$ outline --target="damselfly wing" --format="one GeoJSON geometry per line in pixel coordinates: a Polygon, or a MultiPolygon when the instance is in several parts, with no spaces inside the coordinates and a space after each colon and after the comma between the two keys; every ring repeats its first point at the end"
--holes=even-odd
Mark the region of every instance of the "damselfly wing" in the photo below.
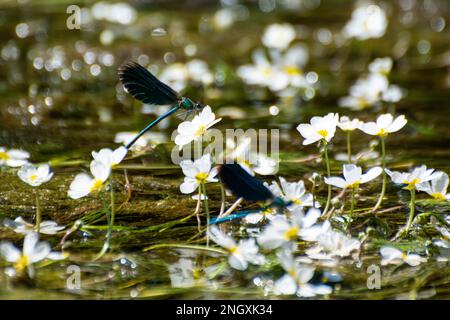
{"type": "Polygon", "coordinates": [[[272,200],[275,198],[271,191],[258,179],[250,174],[237,163],[230,164],[225,164],[220,166],[219,171],[219,176],[221,181],[235,196],[244,198],[246,200],[255,202],[272,200]]]}

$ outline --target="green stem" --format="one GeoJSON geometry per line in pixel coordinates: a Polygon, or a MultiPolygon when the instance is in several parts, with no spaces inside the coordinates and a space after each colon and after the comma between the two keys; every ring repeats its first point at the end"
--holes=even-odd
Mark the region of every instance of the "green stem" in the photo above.
{"type": "Polygon", "coordinates": [[[351,136],[350,138],[351,132],[349,131],[347,131],[347,145],[348,161],[349,165],[352,161],[351,160],[351,136]]]}
{"type": "Polygon", "coordinates": [[[201,185],[202,192],[204,196],[204,200],[205,210],[207,218],[207,227],[206,225],[207,236],[206,245],[209,246],[209,233],[210,217],[208,201],[205,184],[203,183],[201,183],[200,187],[201,185]]]}
{"type": "MultiPolygon", "coordinates": [[[[324,155],[326,164],[327,174],[328,178],[330,178],[331,174],[329,159],[328,154],[328,145],[326,141],[324,139],[324,155]]],[[[332,189],[330,184],[328,184],[328,191],[327,200],[325,208],[323,212],[324,216],[326,214],[330,206],[331,202],[332,189]]]]}
{"type": "Polygon", "coordinates": [[[35,193],[36,207],[36,217],[35,221],[36,229],[38,234],[40,233],[41,215],[41,213],[40,202],[39,197],[37,189],[35,193]]]}
{"type": "Polygon", "coordinates": [[[107,213],[108,228],[105,241],[103,245],[102,249],[95,259],[96,260],[100,259],[109,249],[112,235],[112,231],[114,223],[115,213],[115,198],[113,186],[112,181],[112,173],[109,178],[110,196],[110,207],[109,214],[107,213]]]}
{"type": "Polygon", "coordinates": [[[381,137],[380,136],[382,155],[382,189],[378,200],[372,211],[376,211],[380,206],[382,202],[385,195],[386,189],[387,179],[385,170],[386,168],[386,161],[385,142],[385,138],[381,137]]]}
{"type": "Polygon", "coordinates": [[[353,214],[355,203],[355,187],[352,187],[351,196],[351,201],[350,218],[354,217],[353,216],[353,214]]]}
{"type": "Polygon", "coordinates": [[[412,188],[410,190],[411,195],[410,206],[410,212],[406,228],[406,233],[408,233],[413,221],[415,210],[415,189],[413,185],[412,188]]]}
{"type": "Polygon", "coordinates": [[[316,183],[314,179],[313,182],[312,186],[312,190],[311,194],[312,192],[313,202],[313,208],[315,208],[316,207],[315,202],[315,193],[316,183]]]}

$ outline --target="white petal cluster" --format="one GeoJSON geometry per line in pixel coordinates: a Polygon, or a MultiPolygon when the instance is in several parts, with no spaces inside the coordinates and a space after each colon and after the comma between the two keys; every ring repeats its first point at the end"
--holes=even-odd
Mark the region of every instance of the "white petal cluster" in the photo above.
{"type": "Polygon", "coordinates": [[[184,181],[180,186],[180,191],[185,194],[189,194],[195,191],[201,184],[211,182],[215,182],[219,181],[215,177],[217,174],[217,170],[212,167],[212,163],[210,154],[205,154],[200,158],[194,161],[190,160],[183,160],[180,165],[185,176],[184,181]]]}
{"type": "Polygon", "coordinates": [[[247,269],[249,263],[257,265],[263,264],[265,261],[265,257],[258,253],[259,248],[256,244],[255,240],[252,238],[240,240],[238,244],[232,237],[225,234],[216,226],[212,226],[210,229],[209,234],[210,239],[219,245],[227,250],[229,254],[228,259],[229,264],[232,268],[243,271],[247,269]]]}
{"type": "Polygon", "coordinates": [[[424,183],[431,181],[439,177],[440,173],[435,171],[434,169],[429,169],[424,165],[422,165],[413,169],[411,172],[404,172],[392,171],[386,168],[386,173],[391,177],[392,181],[396,184],[402,184],[406,185],[404,189],[416,189],[421,192],[424,187],[424,183]]]}
{"type": "Polygon", "coordinates": [[[289,250],[285,249],[278,252],[277,257],[286,273],[274,283],[274,293],[282,295],[291,295],[295,294],[300,297],[313,297],[317,295],[326,295],[332,293],[332,288],[326,285],[321,284],[317,285],[309,283],[314,275],[315,268],[308,265],[303,265],[296,261],[289,250]]]}
{"type": "Polygon", "coordinates": [[[344,178],[338,177],[328,177],[330,178],[325,177],[325,183],[332,185],[336,187],[344,189],[349,188],[357,188],[361,184],[366,183],[378,177],[382,172],[382,167],[374,167],[369,170],[364,174],[362,174],[362,168],[352,164],[344,164],[343,167],[343,174],[344,178]]]}
{"type": "Polygon", "coordinates": [[[350,87],[348,96],[341,98],[338,102],[341,107],[349,108],[353,110],[361,110],[372,106],[376,106],[383,102],[392,103],[400,102],[404,95],[404,90],[395,84],[390,84],[388,77],[391,71],[393,65],[393,61],[389,56],[384,58],[377,58],[369,64],[369,73],[362,76],[350,87]]]}
{"type": "Polygon", "coordinates": [[[267,26],[262,37],[262,43],[268,48],[273,48],[281,50],[284,50],[289,47],[290,43],[295,39],[296,33],[294,27],[287,23],[282,24],[272,24],[267,26]]]}
{"type": "Polygon", "coordinates": [[[56,260],[65,259],[63,254],[56,252],[52,252],[49,243],[45,242],[39,242],[39,236],[35,233],[28,233],[25,237],[22,251],[17,248],[10,242],[4,242],[0,243],[0,256],[9,263],[13,263],[16,272],[21,273],[26,270],[31,278],[33,278],[35,274],[34,264],[45,259],[56,260]]]}
{"type": "Polygon", "coordinates": [[[400,130],[406,125],[407,121],[405,116],[401,115],[394,118],[394,116],[388,113],[380,115],[375,122],[368,122],[363,124],[360,128],[363,132],[370,135],[374,135],[382,137],[385,137],[391,133],[396,132],[400,130]]]}
{"type": "Polygon", "coordinates": [[[331,141],[335,134],[337,125],[339,121],[339,115],[334,113],[330,113],[323,117],[317,116],[312,117],[309,124],[301,124],[297,126],[297,130],[302,136],[304,138],[303,145],[307,145],[323,140],[327,142],[331,141]]]}
{"type": "MultiPolygon", "coordinates": [[[[36,232],[37,227],[34,225],[25,221],[22,217],[18,217],[13,221],[6,219],[4,225],[8,227],[13,229],[15,233],[26,234],[36,232]]],[[[39,232],[43,234],[52,235],[56,234],[66,228],[59,225],[55,222],[50,220],[40,222],[40,228],[39,232]]]]}
{"type": "Polygon", "coordinates": [[[30,155],[28,152],[22,150],[14,149],[10,149],[8,150],[4,147],[0,147],[0,166],[16,167],[20,167],[28,162],[30,155]]]}
{"type": "MultiPolygon", "coordinates": [[[[279,177],[280,183],[279,185],[276,181],[272,181],[270,185],[266,183],[265,184],[272,192],[276,196],[280,197],[287,203],[292,203],[288,208],[289,210],[293,210],[297,207],[313,207],[313,197],[311,193],[307,193],[305,187],[304,183],[301,179],[297,182],[288,182],[284,177],[279,177]]],[[[320,205],[317,201],[315,204],[316,207],[320,207],[320,205]]]]}
{"type": "Polygon", "coordinates": [[[209,68],[208,64],[204,61],[199,59],[194,59],[185,63],[177,63],[171,64],[164,69],[160,74],[159,78],[165,83],[169,85],[177,91],[181,91],[186,88],[189,83],[199,83],[205,85],[209,85],[214,82],[214,77],[212,73],[209,68]]]}
{"type": "Polygon", "coordinates": [[[359,40],[365,40],[373,38],[380,38],[385,34],[388,22],[385,12],[379,6],[369,2],[367,2],[356,7],[351,16],[351,20],[346,24],[343,30],[344,36],[348,38],[355,38],[359,40]]]}
{"type": "Polygon", "coordinates": [[[381,265],[396,264],[401,264],[406,263],[411,266],[417,266],[422,263],[427,261],[427,258],[422,257],[417,254],[405,253],[398,249],[391,247],[385,246],[380,249],[381,256],[382,254],[382,258],[381,265]]]}
{"type": "Polygon", "coordinates": [[[185,121],[179,124],[177,131],[177,134],[175,138],[175,144],[178,145],[180,150],[183,146],[188,144],[193,141],[197,141],[203,137],[207,133],[208,129],[221,120],[221,118],[216,119],[215,115],[211,110],[210,106],[206,106],[203,110],[190,121],[185,121]]]}
{"type": "Polygon", "coordinates": [[[18,174],[19,178],[24,182],[34,187],[40,186],[42,184],[49,181],[53,176],[53,172],[50,171],[49,165],[45,164],[37,167],[30,163],[26,163],[19,169],[18,174]]]}

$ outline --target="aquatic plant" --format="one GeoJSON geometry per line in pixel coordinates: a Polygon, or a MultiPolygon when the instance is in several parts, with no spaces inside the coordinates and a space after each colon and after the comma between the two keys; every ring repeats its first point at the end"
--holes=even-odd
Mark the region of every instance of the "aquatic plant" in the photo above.
{"type": "MultiPolygon", "coordinates": [[[[18,175],[21,180],[33,187],[38,187],[42,184],[49,181],[53,176],[53,172],[50,171],[50,167],[46,164],[35,167],[34,165],[27,163],[22,166],[18,172],[18,175]]],[[[36,188],[35,192],[36,214],[36,230],[38,234],[40,232],[41,220],[41,210],[38,190],[36,188]]]]}

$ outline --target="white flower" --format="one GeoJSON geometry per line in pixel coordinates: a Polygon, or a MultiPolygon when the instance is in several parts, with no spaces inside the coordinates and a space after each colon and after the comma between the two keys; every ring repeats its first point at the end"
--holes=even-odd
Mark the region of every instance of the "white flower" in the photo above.
{"type": "Polygon", "coordinates": [[[289,45],[296,37],[296,33],[294,27],[287,23],[282,24],[272,24],[267,27],[266,28],[262,37],[262,43],[268,48],[273,48],[277,49],[282,50],[286,49],[289,45]]]}
{"type": "Polygon", "coordinates": [[[337,126],[342,130],[347,132],[349,131],[353,131],[360,128],[363,124],[363,121],[360,120],[356,118],[350,120],[350,118],[346,116],[343,116],[339,118],[339,123],[338,121],[337,126]]]}
{"type": "Polygon", "coordinates": [[[5,165],[11,167],[19,167],[23,165],[29,161],[27,159],[31,156],[28,152],[20,150],[14,149],[7,150],[5,147],[0,147],[0,166],[4,166],[5,165]]]}
{"type": "Polygon", "coordinates": [[[92,177],[85,173],[81,173],[76,176],[72,182],[69,189],[68,194],[70,198],[77,199],[86,196],[91,193],[96,193],[103,189],[104,183],[108,178],[111,172],[111,168],[102,162],[97,161],[93,160],[90,165],[90,170],[93,177],[92,177]]]}
{"type": "Polygon", "coordinates": [[[372,73],[378,73],[384,75],[388,75],[390,72],[392,68],[393,64],[392,58],[388,57],[384,57],[386,58],[377,58],[372,62],[369,65],[369,71],[372,73]]]}
{"type": "Polygon", "coordinates": [[[367,3],[357,7],[353,12],[350,20],[345,26],[343,31],[344,35],[348,38],[355,38],[359,40],[366,40],[372,38],[378,38],[382,37],[385,33],[388,21],[387,20],[385,12],[378,6],[371,3],[367,3]]]}
{"type": "Polygon", "coordinates": [[[364,174],[362,174],[362,168],[352,164],[343,164],[343,173],[344,179],[340,177],[328,177],[330,178],[325,177],[325,183],[329,184],[342,189],[349,188],[358,188],[360,184],[368,182],[374,179],[379,176],[382,172],[382,167],[375,167],[369,170],[364,174]]]}
{"type": "Polygon", "coordinates": [[[50,171],[50,167],[46,164],[36,167],[30,163],[26,163],[19,169],[18,174],[19,178],[23,181],[31,186],[35,187],[39,186],[44,183],[49,181],[53,176],[53,172],[50,171]]]}
{"type": "Polygon", "coordinates": [[[266,156],[260,153],[254,152],[253,149],[257,149],[256,145],[252,145],[252,139],[248,137],[244,137],[237,146],[234,142],[234,139],[227,139],[226,143],[227,151],[227,158],[232,159],[243,167],[249,174],[254,175],[254,173],[262,175],[272,175],[276,173],[278,169],[278,162],[274,159],[266,156]]]}
{"type": "Polygon", "coordinates": [[[406,263],[412,266],[417,266],[421,263],[427,261],[427,258],[421,257],[420,255],[403,253],[403,252],[397,249],[392,247],[384,246],[380,250],[382,257],[381,265],[396,264],[401,264],[406,263]]]}
{"type": "Polygon", "coordinates": [[[390,85],[386,90],[382,92],[382,94],[381,99],[386,102],[389,102],[394,103],[398,102],[402,99],[403,95],[402,89],[399,86],[395,85],[390,85]]]}
{"type": "Polygon", "coordinates": [[[247,269],[249,263],[258,265],[263,264],[265,260],[264,256],[258,253],[258,247],[255,242],[253,238],[241,240],[237,244],[234,239],[220,231],[217,226],[212,226],[208,234],[212,241],[216,243],[220,246],[226,249],[229,253],[228,261],[230,266],[238,270],[244,271],[243,270],[247,269]]]}
{"type": "Polygon", "coordinates": [[[217,182],[218,180],[214,178],[217,174],[217,170],[211,169],[212,165],[211,158],[210,154],[205,154],[200,158],[194,161],[188,160],[183,160],[180,164],[182,170],[185,175],[184,182],[180,186],[180,191],[185,194],[189,194],[193,192],[198,188],[200,184],[210,182],[217,182]]]}
{"type": "Polygon", "coordinates": [[[106,20],[115,23],[119,23],[123,25],[127,25],[131,24],[136,20],[138,15],[135,8],[125,2],[109,3],[105,1],[99,1],[94,4],[91,8],[92,15],[95,19],[102,20],[106,20]]]}
{"type": "MultiPolygon", "coordinates": [[[[281,188],[276,181],[272,181],[271,185],[264,183],[272,192],[276,196],[280,197],[288,203],[291,202],[293,206],[289,206],[288,209],[293,210],[296,206],[307,207],[313,207],[313,197],[311,193],[306,193],[304,183],[301,179],[297,182],[287,182],[283,177],[279,177],[281,188]]],[[[320,207],[320,203],[316,202],[316,207],[320,207]]]]}
{"type": "MultiPolygon", "coordinates": [[[[22,234],[27,234],[31,233],[36,232],[36,226],[32,224],[27,222],[21,217],[17,217],[14,221],[9,220],[5,220],[4,225],[11,228],[16,232],[22,234]]],[[[50,235],[56,234],[61,231],[66,227],[60,226],[54,221],[47,220],[40,223],[40,233],[50,235]]]]}
{"type": "Polygon", "coordinates": [[[396,132],[403,128],[407,122],[406,118],[402,114],[394,119],[394,118],[390,113],[381,115],[377,118],[376,122],[368,122],[363,125],[360,129],[367,134],[372,135],[376,135],[382,137],[386,137],[388,134],[396,132]]]}
{"type": "Polygon", "coordinates": [[[328,286],[320,284],[321,285],[315,285],[308,283],[313,277],[315,268],[307,265],[302,265],[296,261],[289,250],[282,250],[277,253],[278,259],[283,268],[287,273],[274,283],[274,292],[277,294],[291,295],[295,294],[300,297],[313,297],[317,295],[324,295],[332,293],[332,288],[328,286]]]}
{"type": "Polygon", "coordinates": [[[240,66],[237,70],[238,76],[246,83],[250,85],[256,85],[269,88],[271,91],[281,93],[286,89],[291,88],[306,88],[311,86],[306,80],[304,75],[303,68],[308,60],[308,52],[305,46],[301,45],[297,45],[287,50],[284,54],[275,50],[270,51],[271,62],[266,56],[263,50],[259,49],[255,50],[252,55],[253,64],[240,66]]]}
{"type": "Polygon", "coordinates": [[[102,150],[98,151],[100,152],[92,151],[92,155],[94,160],[102,163],[106,166],[112,168],[120,163],[125,157],[127,153],[127,149],[122,146],[114,150],[107,148],[100,149],[102,150]]]}
{"type": "Polygon", "coordinates": [[[251,224],[257,224],[267,219],[268,220],[272,220],[276,215],[277,217],[277,213],[276,209],[270,207],[261,210],[257,212],[248,214],[244,218],[245,222],[251,224]]]}
{"type": "Polygon", "coordinates": [[[339,106],[349,108],[353,110],[361,110],[374,105],[378,103],[383,92],[388,89],[389,83],[388,79],[383,74],[374,73],[367,76],[361,78],[356,81],[356,83],[351,86],[349,92],[349,96],[342,98],[338,102],[339,106]]]}
{"type": "Polygon", "coordinates": [[[205,61],[198,59],[194,59],[186,63],[186,65],[188,76],[188,80],[198,82],[204,84],[202,85],[207,85],[211,84],[214,80],[214,76],[213,75],[210,71],[208,65],[205,61]]]}
{"type": "Polygon", "coordinates": [[[352,251],[360,249],[361,243],[356,239],[351,238],[340,232],[335,231],[330,229],[329,231],[321,234],[316,238],[317,246],[306,250],[306,254],[314,260],[317,255],[321,260],[325,257],[331,258],[336,257],[345,257],[350,255],[352,251]],[[318,252],[322,252],[324,254],[318,254],[318,252]]]}
{"type": "Polygon", "coordinates": [[[212,285],[212,284],[209,280],[215,277],[216,275],[225,273],[226,271],[221,266],[221,264],[217,264],[204,267],[204,265],[196,263],[193,259],[189,258],[180,258],[177,262],[169,265],[168,269],[172,287],[179,288],[186,288],[195,286],[199,286],[212,285]]]}
{"type": "Polygon", "coordinates": [[[290,247],[302,234],[302,233],[314,226],[321,214],[321,213],[318,209],[312,208],[308,211],[306,215],[298,208],[293,211],[291,219],[289,219],[283,215],[278,215],[272,218],[269,225],[264,228],[263,232],[259,235],[257,240],[259,245],[266,249],[275,249],[281,247],[290,247]]]}
{"type": "Polygon", "coordinates": [[[207,63],[199,59],[195,59],[190,61],[185,64],[181,63],[175,63],[168,66],[162,71],[160,75],[160,79],[172,87],[177,91],[181,91],[186,87],[189,82],[197,82],[205,85],[209,85],[213,82],[214,78],[208,67],[207,63]]]}
{"type": "Polygon", "coordinates": [[[336,129],[337,124],[339,120],[339,114],[330,113],[323,117],[316,116],[311,118],[310,124],[301,124],[297,126],[297,129],[301,135],[305,138],[302,145],[308,145],[316,142],[321,140],[325,140],[329,143],[334,136],[336,129]]]}
{"type": "Polygon", "coordinates": [[[449,176],[445,172],[439,171],[435,173],[434,178],[430,181],[424,182],[417,185],[417,190],[423,191],[427,193],[434,198],[438,200],[445,200],[450,201],[450,193],[447,193],[449,182],[449,176]]]}
{"type": "Polygon", "coordinates": [[[257,153],[255,156],[255,162],[251,169],[252,170],[256,173],[260,175],[275,175],[278,170],[278,161],[270,157],[265,156],[261,153],[257,153]]]}
{"type": "MultiPolygon", "coordinates": [[[[134,151],[139,151],[143,149],[149,145],[154,146],[166,142],[167,138],[165,134],[158,132],[147,132],[142,136],[132,145],[130,149],[134,151]]],[[[134,137],[140,132],[118,132],[115,137],[114,142],[126,145],[134,139],[134,137]]]]}
{"type": "Polygon", "coordinates": [[[386,173],[391,177],[392,181],[396,184],[404,184],[406,185],[405,189],[411,190],[411,189],[415,188],[419,191],[421,191],[424,182],[430,181],[436,178],[440,174],[435,172],[434,173],[434,169],[429,169],[424,165],[414,168],[412,172],[406,172],[390,171],[389,169],[385,169],[386,173]]]}
{"type": "Polygon", "coordinates": [[[199,139],[205,134],[209,128],[221,120],[222,118],[216,119],[214,114],[209,106],[206,106],[201,112],[200,114],[195,116],[191,121],[187,121],[180,123],[177,130],[179,132],[175,138],[175,143],[179,146],[180,150],[183,146],[199,139]]]}
{"type": "Polygon", "coordinates": [[[213,22],[215,27],[219,30],[221,30],[229,28],[235,21],[237,17],[236,16],[235,12],[230,8],[223,8],[216,11],[213,17],[213,22]]]}
{"type": "Polygon", "coordinates": [[[202,284],[206,280],[202,277],[203,273],[207,273],[208,270],[202,269],[195,264],[193,260],[185,258],[182,258],[175,263],[169,265],[168,268],[172,287],[179,288],[184,288],[191,287],[202,284]]]}
{"type": "Polygon", "coordinates": [[[279,72],[270,82],[269,87],[272,91],[278,91],[286,89],[289,87],[296,88],[307,88],[312,86],[305,78],[303,68],[307,63],[309,56],[306,46],[298,44],[289,49],[283,54],[277,51],[272,51],[271,54],[274,65],[279,72]]]}
{"type": "Polygon", "coordinates": [[[30,233],[25,236],[22,252],[9,242],[0,243],[0,255],[7,261],[14,264],[15,269],[18,273],[22,273],[26,268],[30,277],[34,277],[34,269],[33,264],[47,258],[49,259],[56,260],[63,258],[62,254],[51,251],[50,245],[46,242],[39,242],[39,236],[35,233],[30,233]]]}
{"type": "Polygon", "coordinates": [[[277,79],[281,75],[275,76],[280,73],[271,63],[267,58],[263,50],[257,48],[252,54],[253,64],[242,65],[238,68],[236,72],[239,77],[247,84],[252,85],[256,85],[265,87],[269,87],[271,84],[271,79],[277,79]]]}

